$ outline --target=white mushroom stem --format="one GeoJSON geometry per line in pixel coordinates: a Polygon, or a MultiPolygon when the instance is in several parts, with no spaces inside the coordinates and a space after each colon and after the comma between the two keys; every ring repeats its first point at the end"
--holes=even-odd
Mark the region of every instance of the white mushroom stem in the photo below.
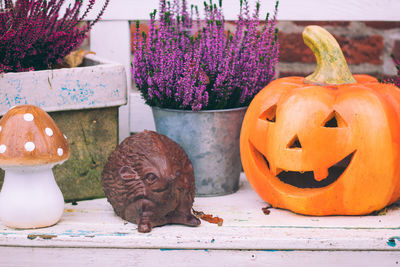
{"type": "Polygon", "coordinates": [[[5,174],[4,183],[0,195],[0,219],[4,225],[13,228],[27,229],[30,228],[39,228],[53,225],[57,223],[63,214],[64,206],[64,200],[61,192],[55,181],[51,167],[54,165],[42,166],[26,166],[5,168],[5,174]]]}

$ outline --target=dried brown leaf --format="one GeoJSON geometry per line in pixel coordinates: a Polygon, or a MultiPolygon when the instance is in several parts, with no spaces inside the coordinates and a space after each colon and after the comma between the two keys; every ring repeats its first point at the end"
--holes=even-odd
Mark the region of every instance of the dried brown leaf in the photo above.
{"type": "Polygon", "coordinates": [[[271,208],[273,207],[269,205],[267,206],[262,208],[262,210],[265,215],[269,215],[271,211],[270,212],[270,208],[271,208]]]}
{"type": "Polygon", "coordinates": [[[63,65],[70,68],[77,67],[82,64],[84,57],[89,54],[95,54],[94,52],[90,51],[86,51],[82,49],[78,50],[76,50],[71,52],[71,53],[64,57],[62,66],[63,65]]]}
{"type": "Polygon", "coordinates": [[[205,213],[201,211],[197,211],[193,209],[192,210],[194,215],[199,218],[210,223],[217,224],[218,226],[222,226],[223,224],[223,219],[218,217],[214,217],[214,216],[209,214],[205,214],[205,213]]]}

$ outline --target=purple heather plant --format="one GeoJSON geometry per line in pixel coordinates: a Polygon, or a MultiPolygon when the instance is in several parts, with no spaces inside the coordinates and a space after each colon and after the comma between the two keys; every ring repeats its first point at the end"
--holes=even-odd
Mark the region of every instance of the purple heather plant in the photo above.
{"type": "Polygon", "coordinates": [[[278,6],[277,0],[272,18],[267,14],[264,26],[259,18],[260,3],[258,1],[254,10],[251,14],[247,0],[240,0],[240,10],[234,33],[225,30],[225,21],[222,9],[222,0],[218,6],[211,1],[204,4],[205,18],[201,21],[197,7],[191,6],[190,15],[185,1],[174,0],[172,4],[164,0],[160,0],[159,17],[156,21],[157,10],[150,14],[149,31],[148,36],[144,33],[140,37],[139,30],[139,22],[137,22],[136,41],[132,71],[135,82],[148,105],[157,107],[177,109],[206,110],[232,108],[247,106],[256,94],[273,79],[279,54],[279,44],[277,38],[276,17],[278,6]]]}
{"type": "Polygon", "coordinates": [[[52,68],[61,62],[63,58],[73,50],[80,46],[83,41],[87,36],[88,32],[92,27],[100,18],[104,12],[110,0],[106,0],[95,20],[87,24],[80,25],[83,20],[94,5],[97,0],[90,0],[87,6],[83,8],[83,0],[76,0],[66,8],[63,16],[59,15],[65,0],[0,0],[0,73],[5,72],[19,72],[52,68]]]}

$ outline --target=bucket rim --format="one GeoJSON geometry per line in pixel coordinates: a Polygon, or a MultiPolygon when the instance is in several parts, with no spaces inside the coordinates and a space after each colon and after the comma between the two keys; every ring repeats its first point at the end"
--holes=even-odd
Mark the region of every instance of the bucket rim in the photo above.
{"type": "Polygon", "coordinates": [[[219,113],[233,111],[238,111],[245,110],[249,107],[247,106],[235,108],[224,109],[206,110],[192,111],[194,110],[184,110],[178,109],[164,108],[153,106],[150,107],[154,110],[166,111],[170,112],[183,113],[219,113]]]}

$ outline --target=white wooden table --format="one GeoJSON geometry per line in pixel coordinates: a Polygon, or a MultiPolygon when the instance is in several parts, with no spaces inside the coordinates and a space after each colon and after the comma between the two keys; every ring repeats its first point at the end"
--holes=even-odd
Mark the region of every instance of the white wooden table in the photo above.
{"type": "Polygon", "coordinates": [[[400,209],[396,207],[391,208],[386,215],[379,216],[329,217],[315,217],[298,215],[284,210],[270,209],[270,215],[265,215],[261,209],[267,205],[256,194],[242,175],[241,189],[237,193],[225,196],[208,198],[196,198],[193,209],[217,216],[224,219],[223,227],[203,221],[199,227],[172,225],[154,228],[149,234],[138,233],[136,225],[125,221],[116,216],[106,199],[82,201],[76,205],[66,204],[64,214],[60,222],[52,227],[33,230],[13,230],[0,224],[0,266],[150,266],[154,265],[169,266],[243,266],[341,266],[393,266],[400,264],[400,209]]]}

